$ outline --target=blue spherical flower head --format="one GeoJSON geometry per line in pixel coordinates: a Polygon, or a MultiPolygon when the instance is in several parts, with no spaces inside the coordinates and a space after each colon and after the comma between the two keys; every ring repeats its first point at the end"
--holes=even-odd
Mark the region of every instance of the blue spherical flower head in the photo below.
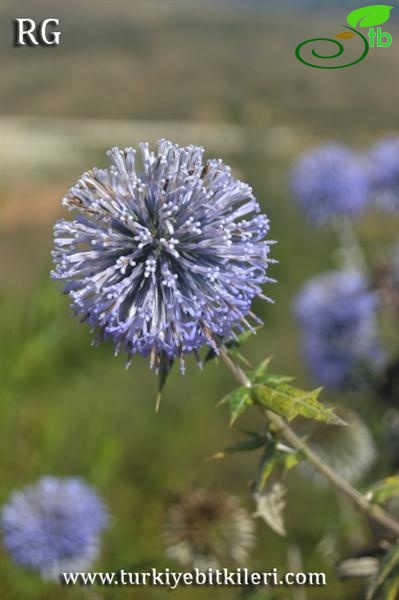
{"type": "Polygon", "coordinates": [[[74,311],[99,332],[99,339],[111,338],[117,350],[124,349],[130,358],[136,353],[150,357],[151,366],[159,367],[163,359],[170,361],[207,344],[217,348],[218,340],[229,338],[248,324],[247,319],[254,296],[262,296],[261,285],[270,280],[266,275],[270,243],[264,239],[269,229],[268,218],[259,214],[259,206],[248,185],[235,179],[221,160],[203,161],[203,149],[193,146],[181,147],[162,139],[153,153],[146,144],[140,144],[139,157],[133,148],[122,150],[115,148],[108,153],[113,165],[107,170],[94,169],[84,174],[64,199],[64,205],[80,214],[72,221],[61,220],[55,225],[54,278],[67,281],[65,290],[72,299],[74,311]]]}
{"type": "Polygon", "coordinates": [[[318,225],[324,225],[330,218],[338,216],[357,217],[363,212],[369,202],[370,196],[369,182],[365,167],[358,155],[343,145],[336,143],[330,143],[318,147],[302,155],[295,164],[291,174],[290,183],[291,191],[299,206],[310,220],[318,225]]]}
{"type": "Polygon", "coordinates": [[[105,506],[94,490],[82,481],[75,478],[60,479],[52,477],[43,477],[37,483],[11,495],[9,502],[2,509],[0,515],[0,526],[2,530],[6,549],[17,564],[38,571],[45,578],[56,578],[63,572],[86,570],[97,557],[99,550],[99,535],[106,525],[108,518],[105,506]]]}
{"type": "Polygon", "coordinates": [[[295,299],[294,309],[302,331],[302,343],[305,355],[313,376],[322,385],[328,388],[341,388],[360,384],[364,382],[366,374],[378,366],[382,358],[382,353],[378,338],[376,318],[376,297],[368,288],[367,282],[361,274],[351,271],[325,273],[308,281],[295,299]]]}
{"type": "Polygon", "coordinates": [[[399,210],[399,136],[390,136],[377,143],[371,150],[369,154],[372,188],[378,206],[383,209],[391,212],[399,210]]]}

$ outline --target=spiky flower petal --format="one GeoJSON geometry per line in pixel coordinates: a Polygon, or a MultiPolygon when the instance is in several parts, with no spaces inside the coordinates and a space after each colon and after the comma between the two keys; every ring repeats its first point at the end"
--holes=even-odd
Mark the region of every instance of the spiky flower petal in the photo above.
{"type": "Polygon", "coordinates": [[[8,502],[2,509],[0,515],[0,525],[4,538],[4,545],[15,562],[20,565],[40,572],[44,578],[57,578],[63,571],[85,571],[97,557],[99,550],[99,535],[106,525],[108,519],[105,507],[95,490],[79,479],[73,478],[60,479],[48,476],[41,479],[35,484],[12,494],[8,502]]]}
{"type": "Polygon", "coordinates": [[[98,169],[85,173],[64,199],[65,206],[80,213],[73,221],[61,220],[55,225],[54,278],[66,281],[65,291],[73,301],[73,310],[99,332],[99,338],[112,338],[117,350],[124,349],[130,357],[137,353],[150,357],[151,363],[159,367],[162,357],[170,359],[198,349],[204,344],[215,345],[218,338],[232,337],[234,329],[242,330],[254,296],[261,296],[261,285],[270,280],[266,277],[270,244],[264,240],[269,228],[268,218],[259,214],[259,206],[248,185],[235,179],[220,159],[203,162],[203,149],[194,146],[180,147],[162,139],[153,153],[147,144],[140,144],[141,165],[136,165],[136,151],[131,148],[121,150],[114,148],[108,153],[113,165],[107,170],[98,169]]]}

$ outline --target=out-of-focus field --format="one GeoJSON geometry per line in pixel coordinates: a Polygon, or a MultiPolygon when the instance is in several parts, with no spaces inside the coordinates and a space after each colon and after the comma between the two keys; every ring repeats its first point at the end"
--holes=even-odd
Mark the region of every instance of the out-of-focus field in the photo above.
{"type": "MultiPolygon", "coordinates": [[[[335,34],[339,17],[302,15],[290,2],[280,11],[250,10],[244,2],[228,4],[200,2],[85,0],[79,2],[7,2],[0,7],[0,113],[0,256],[0,503],[14,490],[44,474],[81,475],[99,488],[113,515],[98,570],[134,569],[140,564],[165,565],[162,526],[165,502],[177,493],[199,485],[236,494],[253,510],[247,494],[256,466],[254,456],[241,456],[221,462],[204,460],[240,435],[228,429],[227,410],[214,406],[233,385],[221,365],[210,364],[203,373],[190,361],[185,376],[172,372],[157,416],[154,412],[156,380],[143,359],[138,358],[127,372],[122,357],[114,358],[111,346],[91,347],[89,332],[72,317],[66,302],[49,279],[52,224],[62,212],[61,197],[87,167],[106,164],[105,150],[115,145],[125,146],[166,136],[180,143],[204,144],[208,156],[222,156],[240,177],[249,181],[272,224],[272,237],[279,241],[273,256],[280,261],[270,272],[279,282],[266,290],[276,304],[255,306],[266,325],[248,345],[247,355],[255,361],[272,354],[274,370],[297,375],[302,383],[311,386],[300,360],[297,336],[290,309],[292,297],[304,279],[334,264],[332,234],[309,227],[289,201],[286,182],[288,168],[301,149],[332,137],[360,148],[397,125],[394,102],[398,81],[397,49],[376,51],[355,68],[332,72],[306,68],[294,58],[295,45],[315,34],[335,34]],[[63,40],[59,48],[14,48],[10,43],[11,18],[21,16],[60,17],[63,40]]],[[[331,568],[322,560],[318,546],[326,522],[334,524],[338,508],[329,491],[315,490],[295,476],[291,478],[287,517],[288,538],[300,544],[307,571],[327,571],[328,588],[306,590],[307,599],[357,600],[360,587],[336,582],[331,568]]],[[[0,597],[9,600],[72,600],[86,597],[81,588],[60,589],[12,565],[0,549],[0,597]]],[[[286,543],[258,521],[258,542],[250,566],[257,569],[286,568],[286,543]]],[[[162,599],[169,592],[155,588],[117,590],[106,588],[95,592],[101,598],[162,599]]],[[[176,599],[208,598],[209,590],[185,588],[174,592],[176,599]]],[[[238,596],[229,588],[212,588],[212,596],[221,600],[238,596]]],[[[294,598],[285,589],[272,598],[294,598]]],[[[254,414],[242,425],[257,426],[254,414]]]]}

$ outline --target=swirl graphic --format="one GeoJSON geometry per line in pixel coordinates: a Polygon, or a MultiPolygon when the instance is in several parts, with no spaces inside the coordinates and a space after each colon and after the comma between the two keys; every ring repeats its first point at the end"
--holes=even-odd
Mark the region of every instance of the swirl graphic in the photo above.
{"type": "Polygon", "coordinates": [[[296,47],[295,54],[299,61],[308,66],[320,69],[338,69],[352,66],[362,61],[367,55],[369,51],[369,44],[367,39],[364,35],[354,28],[343,25],[342,26],[358,35],[364,41],[364,50],[360,58],[350,63],[336,66],[325,66],[312,64],[301,57],[302,48],[307,44],[320,41],[325,41],[334,44],[338,49],[336,53],[332,55],[324,55],[318,54],[314,48],[312,50],[312,55],[319,59],[328,60],[336,58],[342,55],[345,49],[344,45],[336,40],[328,38],[314,38],[303,42],[296,47]]]}

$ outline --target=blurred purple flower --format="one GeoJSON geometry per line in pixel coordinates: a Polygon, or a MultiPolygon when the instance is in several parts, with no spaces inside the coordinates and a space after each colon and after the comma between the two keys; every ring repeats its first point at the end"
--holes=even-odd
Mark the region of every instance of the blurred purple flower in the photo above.
{"type": "Polygon", "coordinates": [[[94,169],[84,174],[64,199],[64,205],[81,213],[74,221],[60,220],[55,226],[55,241],[53,278],[67,281],[65,289],[73,301],[72,307],[89,325],[99,330],[99,339],[110,338],[115,342],[116,352],[123,348],[130,358],[137,353],[150,357],[150,364],[158,368],[162,362],[198,349],[205,344],[216,347],[218,338],[231,337],[235,328],[240,331],[248,324],[245,318],[255,296],[262,296],[261,285],[270,280],[266,275],[270,242],[263,240],[269,230],[269,222],[265,215],[259,215],[259,206],[249,186],[233,178],[230,169],[219,160],[203,161],[203,149],[193,146],[181,147],[161,139],[155,152],[149,150],[148,144],[140,144],[142,167],[136,171],[136,152],[131,148],[121,150],[114,148],[108,153],[114,164],[107,170],[94,169]]]}
{"type": "Polygon", "coordinates": [[[309,219],[318,225],[323,225],[332,217],[342,215],[353,217],[360,215],[367,205],[370,198],[369,180],[364,166],[359,156],[343,145],[336,143],[329,143],[308,151],[299,158],[293,168],[290,179],[290,185],[292,193],[298,204],[309,219]]]}
{"type": "Polygon", "coordinates": [[[382,352],[378,338],[376,316],[376,295],[368,290],[367,281],[358,273],[350,271],[324,273],[308,281],[296,297],[294,304],[295,313],[301,328],[303,349],[312,374],[319,383],[328,388],[340,388],[362,383],[367,373],[379,365],[382,359],[382,352]]]}
{"type": "Polygon", "coordinates": [[[0,515],[0,526],[3,532],[5,547],[15,562],[20,565],[40,572],[44,578],[55,578],[65,571],[85,571],[97,557],[99,550],[99,535],[107,523],[108,519],[106,508],[94,490],[82,481],[75,478],[60,479],[48,476],[42,478],[35,484],[12,494],[8,502],[2,509],[0,515]]]}
{"type": "Polygon", "coordinates": [[[383,139],[373,146],[369,154],[371,175],[372,187],[378,207],[391,212],[399,210],[399,136],[391,136],[383,139]]]}

